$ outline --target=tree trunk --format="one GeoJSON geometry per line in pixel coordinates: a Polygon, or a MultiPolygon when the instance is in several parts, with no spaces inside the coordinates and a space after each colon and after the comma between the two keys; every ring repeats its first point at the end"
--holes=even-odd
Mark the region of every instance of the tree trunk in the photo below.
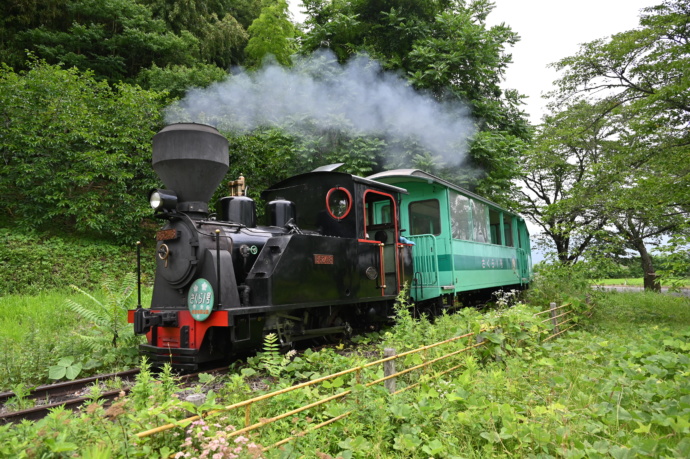
{"type": "Polygon", "coordinates": [[[636,249],[640,255],[643,273],[644,291],[654,291],[661,292],[660,282],[655,272],[651,255],[647,251],[644,241],[644,236],[636,226],[632,218],[626,218],[627,227],[621,222],[616,222],[615,225],[619,231],[627,240],[628,244],[636,249]]]}
{"type": "Polygon", "coordinates": [[[653,291],[660,292],[660,282],[655,272],[651,255],[647,251],[644,242],[640,240],[635,245],[640,255],[642,267],[644,275],[643,279],[644,281],[644,287],[645,291],[653,291]]]}

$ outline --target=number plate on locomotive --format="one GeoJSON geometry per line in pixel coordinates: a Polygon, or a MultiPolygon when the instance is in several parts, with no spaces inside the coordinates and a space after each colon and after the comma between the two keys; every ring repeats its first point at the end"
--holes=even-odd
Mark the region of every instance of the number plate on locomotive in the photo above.
{"type": "Polygon", "coordinates": [[[159,241],[165,241],[170,240],[177,239],[178,235],[178,233],[176,229],[169,229],[165,230],[161,230],[157,231],[156,236],[156,240],[159,241]]]}
{"type": "Polygon", "coordinates": [[[334,256],[332,255],[314,254],[314,263],[316,264],[329,265],[333,265],[334,263],[334,256]]]}

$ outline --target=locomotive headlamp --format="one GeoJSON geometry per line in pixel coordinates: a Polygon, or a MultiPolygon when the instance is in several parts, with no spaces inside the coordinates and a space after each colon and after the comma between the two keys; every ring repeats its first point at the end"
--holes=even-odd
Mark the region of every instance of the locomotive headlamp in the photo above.
{"type": "Polygon", "coordinates": [[[151,207],[155,210],[175,210],[177,203],[177,196],[175,192],[171,190],[155,189],[149,193],[149,200],[151,207]]]}

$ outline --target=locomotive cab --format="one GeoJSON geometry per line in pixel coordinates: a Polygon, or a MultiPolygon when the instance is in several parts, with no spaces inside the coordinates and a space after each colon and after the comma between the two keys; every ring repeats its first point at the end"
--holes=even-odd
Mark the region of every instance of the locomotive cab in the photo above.
{"type": "Polygon", "coordinates": [[[318,170],[292,177],[272,186],[261,195],[265,201],[284,200],[293,203],[296,210],[294,222],[300,230],[311,235],[312,248],[305,248],[300,257],[311,260],[312,265],[337,265],[343,262],[343,269],[330,273],[319,288],[304,286],[306,290],[317,291],[320,301],[350,302],[373,301],[397,296],[405,282],[411,279],[412,270],[410,245],[399,243],[401,229],[398,224],[398,203],[401,195],[407,193],[404,189],[349,174],[328,170],[318,170]]]}

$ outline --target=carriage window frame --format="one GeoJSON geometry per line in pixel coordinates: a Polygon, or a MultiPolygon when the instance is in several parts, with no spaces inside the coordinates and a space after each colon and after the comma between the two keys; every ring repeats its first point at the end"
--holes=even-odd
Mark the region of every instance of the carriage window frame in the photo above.
{"type": "Polygon", "coordinates": [[[514,247],[515,245],[514,237],[513,232],[513,218],[511,215],[503,213],[503,220],[504,234],[503,245],[507,247],[514,247]]]}
{"type": "Polygon", "coordinates": [[[337,186],[332,188],[327,192],[326,197],[326,208],[329,215],[334,219],[338,221],[342,220],[348,216],[352,208],[353,198],[352,200],[352,195],[349,190],[343,187],[337,186]],[[330,200],[333,193],[338,191],[343,191],[345,194],[345,198],[347,201],[347,207],[345,211],[342,215],[337,215],[335,211],[331,208],[331,204],[330,200]]]}
{"type": "Polygon", "coordinates": [[[473,241],[472,210],[472,198],[451,190],[449,195],[451,227],[451,234],[453,239],[469,241],[473,241]],[[464,209],[459,209],[461,205],[464,209]]]}
{"type": "Polygon", "coordinates": [[[503,236],[502,231],[503,227],[502,220],[502,212],[499,210],[489,206],[488,208],[489,238],[489,243],[493,245],[503,245],[503,236]]]}
{"type": "Polygon", "coordinates": [[[409,203],[408,208],[408,215],[410,231],[410,236],[426,234],[431,234],[435,236],[439,236],[442,234],[441,213],[441,209],[439,200],[435,198],[430,199],[415,201],[409,203]],[[432,218],[431,222],[434,227],[434,231],[432,233],[426,232],[416,232],[413,218],[416,215],[432,218]],[[427,205],[431,203],[435,203],[435,209],[431,209],[436,213],[432,215],[419,213],[415,214],[414,211],[414,206],[419,205],[427,205]]]}
{"type": "Polygon", "coordinates": [[[472,230],[473,228],[472,239],[474,242],[485,243],[490,243],[490,238],[488,221],[488,206],[480,201],[472,198],[472,223],[473,221],[472,230]]]}

